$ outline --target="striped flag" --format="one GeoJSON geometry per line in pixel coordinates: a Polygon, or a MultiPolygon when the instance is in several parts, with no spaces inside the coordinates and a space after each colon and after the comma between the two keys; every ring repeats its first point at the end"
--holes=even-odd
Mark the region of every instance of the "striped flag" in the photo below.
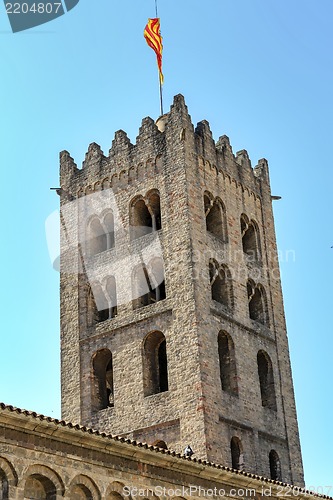
{"type": "Polygon", "coordinates": [[[160,22],[159,18],[148,19],[148,22],[144,30],[144,36],[146,40],[148,45],[153,49],[156,54],[159,73],[160,83],[163,84],[164,79],[162,71],[162,52],[163,48],[162,43],[162,37],[160,31],[160,22]]]}

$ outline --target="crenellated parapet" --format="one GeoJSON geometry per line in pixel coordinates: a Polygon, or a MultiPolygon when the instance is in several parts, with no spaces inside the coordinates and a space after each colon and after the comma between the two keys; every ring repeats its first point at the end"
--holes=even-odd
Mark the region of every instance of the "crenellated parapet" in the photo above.
{"type": "Polygon", "coordinates": [[[234,154],[228,137],[224,134],[215,143],[208,121],[202,119],[194,129],[183,95],[176,95],[169,112],[158,119],[156,124],[150,116],[143,119],[134,145],[122,129],[116,132],[107,157],[97,143],[90,144],[80,170],[67,150],[60,153],[60,182],[64,192],[70,191],[72,196],[76,197],[102,189],[110,188],[124,189],[128,185],[146,176],[153,176],[163,171],[167,162],[165,158],[172,162],[181,157],[180,152],[188,152],[191,158],[196,158],[196,165],[205,164],[217,176],[228,177],[238,184],[260,196],[263,182],[269,189],[269,177],[267,161],[263,159],[259,160],[258,165],[253,168],[247,151],[244,149],[234,154]]]}
{"type": "Polygon", "coordinates": [[[241,150],[234,154],[229,139],[226,135],[221,136],[215,144],[208,122],[204,120],[197,124],[195,131],[197,154],[205,164],[210,166],[212,171],[218,176],[228,177],[238,184],[258,194],[261,194],[261,181],[269,185],[268,164],[266,160],[259,160],[258,166],[253,169],[248,153],[245,149],[241,150]],[[262,167],[262,162],[265,162],[265,168],[262,167]]]}

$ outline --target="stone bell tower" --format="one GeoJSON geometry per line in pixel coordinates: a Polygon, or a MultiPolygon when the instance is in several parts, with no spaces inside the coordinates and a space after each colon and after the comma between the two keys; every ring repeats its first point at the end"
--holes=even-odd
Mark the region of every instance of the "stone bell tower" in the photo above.
{"type": "Polygon", "coordinates": [[[303,472],[277,255],[267,160],[262,159],[254,169],[245,149],[234,155],[227,136],[222,136],[215,144],[207,122],[202,120],[194,130],[183,96],[177,95],[170,110],[156,123],[150,118],[144,118],[135,144],[131,143],[124,131],[116,132],[109,155],[105,156],[97,144],[90,144],[82,169],[78,169],[68,152],[61,152],[61,317],[62,415],[64,419],[103,431],[181,452],[188,443],[192,446],[195,456],[297,485],[303,485],[303,472]]]}

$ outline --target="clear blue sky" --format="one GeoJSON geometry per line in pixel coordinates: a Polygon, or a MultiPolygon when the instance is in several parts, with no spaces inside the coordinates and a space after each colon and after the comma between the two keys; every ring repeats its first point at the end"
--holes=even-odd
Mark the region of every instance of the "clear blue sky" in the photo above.
{"type": "MultiPolygon", "coordinates": [[[[295,251],[295,260],[281,262],[284,294],[300,432],[307,486],[333,485],[332,374],[332,285],[333,279],[332,174],[333,4],[331,0],[204,0],[158,0],[164,39],[165,106],[168,110],[175,93],[184,94],[193,122],[209,120],[215,139],[227,133],[235,150],[247,149],[254,165],[261,156],[269,160],[273,194],[282,196],[282,200],[275,203],[276,230],[280,252],[295,251]]],[[[72,11],[48,24],[22,33],[12,34],[3,3],[0,7],[1,123],[1,185],[2,243],[0,247],[2,267],[0,401],[56,417],[60,416],[59,359],[59,276],[50,265],[45,238],[44,221],[58,206],[58,196],[48,188],[58,186],[58,152],[67,148],[80,166],[90,142],[96,141],[107,153],[115,131],[122,127],[134,142],[142,119],[148,115],[157,119],[159,112],[157,77],[154,54],[146,45],[142,33],[148,17],[154,17],[154,0],[81,0],[72,11]]]]}

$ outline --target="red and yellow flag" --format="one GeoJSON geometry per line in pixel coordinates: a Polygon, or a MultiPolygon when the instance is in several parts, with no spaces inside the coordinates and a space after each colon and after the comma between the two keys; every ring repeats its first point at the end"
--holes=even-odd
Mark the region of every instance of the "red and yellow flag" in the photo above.
{"type": "Polygon", "coordinates": [[[162,43],[162,37],[160,31],[160,22],[159,18],[148,19],[148,22],[144,30],[144,36],[146,40],[148,45],[153,49],[156,54],[159,73],[160,83],[163,84],[164,79],[162,71],[162,52],[163,48],[162,43]]]}

